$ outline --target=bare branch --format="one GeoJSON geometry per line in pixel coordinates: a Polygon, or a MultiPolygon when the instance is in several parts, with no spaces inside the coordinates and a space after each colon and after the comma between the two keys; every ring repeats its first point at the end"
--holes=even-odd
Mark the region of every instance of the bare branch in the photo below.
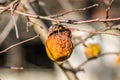
{"type": "MultiPolygon", "coordinates": [[[[36,18],[40,18],[41,19],[53,21],[63,23],[68,23],[70,21],[68,20],[60,20],[49,18],[50,17],[36,15],[24,13],[19,11],[15,10],[16,13],[26,16],[36,18]]],[[[70,20],[74,22],[71,23],[76,24],[82,24],[96,22],[107,22],[120,21],[120,18],[116,18],[106,19],[101,19],[97,18],[99,19],[86,20],[84,21],[80,21],[70,20]]]]}
{"type": "MultiPolygon", "coordinates": [[[[80,29],[75,29],[78,31],[87,32],[91,34],[105,34],[117,36],[120,36],[120,34],[110,33],[110,32],[98,31],[91,31],[80,29]]],[[[108,30],[108,29],[107,28],[107,30],[108,30]]]]}
{"type": "Polygon", "coordinates": [[[109,17],[109,13],[111,8],[114,1],[115,0],[111,0],[109,6],[108,4],[108,8],[106,10],[106,19],[110,18],[109,17]]]}
{"type": "Polygon", "coordinates": [[[88,59],[82,63],[74,70],[79,71],[80,71],[82,67],[86,64],[91,61],[99,58],[104,56],[111,55],[119,55],[119,53],[117,52],[106,52],[108,53],[103,53],[98,56],[99,57],[88,59]]]}
{"type": "MultiPolygon", "coordinates": [[[[59,19],[54,19],[46,16],[42,16],[31,14],[26,13],[19,11],[15,10],[14,12],[22,15],[34,18],[37,18],[51,21],[63,23],[77,24],[93,23],[94,22],[109,22],[120,21],[120,18],[116,18],[106,19],[98,19],[100,18],[89,20],[80,21],[72,20],[59,20],[61,19],[57,20],[59,19]],[[70,23],[70,21],[71,21],[71,22],[70,23]]],[[[2,6],[1,10],[3,8],[2,6]]]]}
{"type": "MultiPolygon", "coordinates": [[[[10,20],[2,32],[1,31],[0,38],[0,44],[2,44],[4,40],[5,40],[9,33],[12,29],[14,26],[12,18],[10,20]]],[[[15,15],[15,20],[17,20],[19,16],[20,15],[15,14],[14,17],[15,15]]]]}
{"type": "Polygon", "coordinates": [[[9,9],[11,4],[14,5],[20,2],[20,0],[16,0],[14,1],[9,5],[5,7],[5,8],[0,11],[0,15],[1,14],[8,10],[9,9]]]}
{"type": "Polygon", "coordinates": [[[35,39],[39,37],[39,35],[37,35],[33,37],[20,42],[12,45],[5,49],[1,51],[0,50],[0,54],[5,52],[14,47],[20,45],[24,43],[35,39]]]}
{"type": "Polygon", "coordinates": [[[59,66],[63,71],[68,79],[69,80],[79,80],[77,76],[76,77],[76,72],[75,71],[72,67],[68,61],[66,61],[66,62],[62,64],[58,64],[59,66]],[[67,66],[64,66],[65,65],[67,66]]]}
{"type": "Polygon", "coordinates": [[[113,18],[109,19],[96,19],[83,21],[78,21],[72,23],[74,24],[82,24],[95,22],[111,22],[116,21],[120,21],[120,18],[113,18]]]}
{"type": "Polygon", "coordinates": [[[16,38],[19,38],[19,35],[17,26],[16,21],[14,15],[12,15],[12,19],[15,27],[16,38]]]}
{"type": "MultiPolygon", "coordinates": [[[[89,38],[93,38],[91,37],[95,35],[95,33],[90,33],[86,38],[81,41],[79,41],[76,45],[75,43],[74,48],[79,44],[83,42],[84,41],[88,40],[89,38]]],[[[97,31],[102,32],[107,30],[109,29],[104,28],[106,29],[101,29],[97,31]]]]}
{"type": "Polygon", "coordinates": [[[26,17],[26,32],[29,32],[29,27],[28,29],[29,23],[29,19],[30,18],[26,17]]]}
{"type": "MultiPolygon", "coordinates": [[[[120,18],[113,18],[109,19],[94,19],[90,20],[80,21],[70,20],[74,22],[71,23],[76,24],[82,24],[96,22],[107,22],[120,21],[120,18]]],[[[36,18],[40,18],[41,19],[53,21],[63,23],[68,23],[70,21],[68,20],[58,20],[47,17],[43,16],[35,15],[25,13],[18,11],[15,10],[15,12],[22,15],[31,17],[36,18]]]]}
{"type": "Polygon", "coordinates": [[[72,12],[84,11],[91,8],[99,6],[97,5],[99,4],[95,4],[90,6],[89,6],[85,8],[79,9],[75,9],[64,12],[56,15],[48,16],[52,18],[63,16],[72,12]]]}
{"type": "Polygon", "coordinates": [[[17,26],[16,21],[14,15],[14,11],[17,7],[19,5],[19,1],[15,2],[17,3],[12,3],[8,6],[10,6],[11,14],[12,19],[15,26],[16,38],[19,38],[19,35],[17,26]]]}
{"type": "MultiPolygon", "coordinates": [[[[106,10],[106,19],[110,18],[109,17],[110,10],[114,1],[115,0],[111,0],[109,3],[109,4],[106,10]]],[[[108,23],[109,22],[104,22],[106,27],[107,28],[111,28],[108,23]]]]}
{"type": "MultiPolygon", "coordinates": [[[[21,2],[24,6],[26,13],[23,14],[30,13],[28,14],[35,14],[33,16],[36,18],[31,17],[27,15],[25,16],[28,16],[29,20],[34,23],[36,24],[33,24],[33,28],[36,33],[37,34],[41,36],[39,36],[41,40],[43,43],[44,45],[47,38],[47,32],[46,25],[41,21],[39,17],[31,6],[29,2],[29,0],[21,0],[21,2]],[[43,28],[40,27],[41,25],[42,27],[43,28]],[[36,25],[37,24],[39,25],[36,25]]],[[[39,16],[42,18],[44,18],[44,16],[39,16]]],[[[45,18],[47,18],[46,16],[45,18]]],[[[22,12],[21,11],[21,13],[22,13],[22,12]]],[[[33,15],[31,15],[31,16],[32,16],[33,15]]]]}

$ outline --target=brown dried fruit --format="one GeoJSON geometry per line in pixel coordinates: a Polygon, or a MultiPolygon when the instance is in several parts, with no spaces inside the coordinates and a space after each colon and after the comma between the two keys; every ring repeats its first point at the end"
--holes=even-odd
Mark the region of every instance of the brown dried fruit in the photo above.
{"type": "Polygon", "coordinates": [[[49,28],[48,34],[48,38],[46,42],[46,48],[47,54],[50,59],[54,61],[58,61],[56,62],[60,61],[63,61],[69,58],[72,52],[73,46],[71,39],[71,31],[68,29],[64,27],[62,26],[64,25],[60,25],[57,24],[53,25],[49,28]]]}

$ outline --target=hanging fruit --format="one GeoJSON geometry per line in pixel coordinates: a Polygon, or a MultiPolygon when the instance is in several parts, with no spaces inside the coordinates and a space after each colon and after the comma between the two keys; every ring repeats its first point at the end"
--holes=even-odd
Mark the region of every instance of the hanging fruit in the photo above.
{"type": "Polygon", "coordinates": [[[58,62],[66,60],[70,57],[71,54],[73,49],[73,45],[71,39],[71,31],[67,28],[66,28],[62,25],[55,24],[51,26],[48,31],[48,38],[46,42],[46,51],[49,58],[53,61],[58,62]]]}
{"type": "Polygon", "coordinates": [[[99,44],[95,43],[91,44],[88,44],[85,48],[84,52],[85,52],[87,58],[89,59],[98,57],[100,53],[101,49],[99,44]]]}

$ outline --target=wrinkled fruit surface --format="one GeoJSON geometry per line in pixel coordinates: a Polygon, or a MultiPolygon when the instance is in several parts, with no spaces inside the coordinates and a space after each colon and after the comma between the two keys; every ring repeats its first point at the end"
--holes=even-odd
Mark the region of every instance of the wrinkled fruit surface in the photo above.
{"type": "Polygon", "coordinates": [[[54,24],[56,25],[52,25],[49,29],[47,42],[46,40],[46,49],[48,57],[53,61],[59,62],[57,61],[63,61],[69,58],[72,52],[73,46],[71,39],[71,31],[70,30],[66,28],[61,25],[60,25],[54,24]]]}

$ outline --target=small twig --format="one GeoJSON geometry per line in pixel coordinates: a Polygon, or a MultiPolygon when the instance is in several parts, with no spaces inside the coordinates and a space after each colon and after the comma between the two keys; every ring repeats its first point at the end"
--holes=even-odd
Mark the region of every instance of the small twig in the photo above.
{"type": "Polygon", "coordinates": [[[106,19],[110,18],[109,17],[109,13],[111,8],[114,1],[115,0],[111,0],[109,5],[108,6],[106,10],[106,19]]]}
{"type": "Polygon", "coordinates": [[[106,19],[98,19],[100,18],[96,19],[89,20],[81,21],[77,21],[72,23],[75,24],[82,24],[95,22],[111,22],[116,21],[120,21],[120,18],[116,18],[106,19]]]}
{"type": "MultiPolygon", "coordinates": [[[[4,29],[0,34],[0,46],[3,42],[7,37],[10,32],[13,28],[14,26],[12,18],[11,18],[7,25],[6,25],[4,29]]],[[[19,15],[15,14],[15,19],[18,20],[19,15]]]]}
{"type": "MultiPolygon", "coordinates": [[[[109,17],[110,10],[114,1],[115,0],[111,0],[106,10],[106,19],[110,18],[109,17]]],[[[104,22],[106,26],[106,28],[110,28],[108,22],[104,22]]]]}
{"type": "MultiPolygon", "coordinates": [[[[24,13],[19,11],[15,10],[16,13],[26,16],[36,18],[40,18],[41,19],[53,21],[63,23],[68,23],[70,21],[68,20],[58,20],[50,18],[49,17],[36,15],[24,13]]],[[[120,21],[120,18],[112,18],[110,19],[94,19],[90,20],[80,21],[70,20],[72,21],[76,21],[72,23],[75,24],[82,24],[96,22],[107,22],[120,21]]]]}
{"type": "MultiPolygon", "coordinates": [[[[59,18],[59,20],[51,18],[46,16],[42,16],[31,14],[26,13],[19,11],[15,10],[14,12],[18,14],[19,14],[30,17],[35,18],[37,18],[51,21],[63,23],[69,23],[70,20],[64,20],[60,20],[59,18]]],[[[97,19],[88,20],[82,21],[71,20],[72,21],[74,22],[70,23],[71,24],[83,24],[87,23],[100,22],[107,22],[120,21],[120,18],[116,18],[106,19],[101,19],[97,18],[97,19]]],[[[2,9],[3,9],[3,8],[2,7],[2,9]]]]}
{"type": "Polygon", "coordinates": [[[118,34],[107,32],[94,32],[92,33],[101,34],[105,34],[117,36],[120,36],[120,34],[118,34]]]}
{"type": "Polygon", "coordinates": [[[87,32],[91,34],[105,34],[117,36],[120,36],[120,34],[118,34],[107,32],[103,32],[106,30],[102,31],[91,31],[80,29],[75,29],[78,31],[87,32]]]}
{"type": "MultiPolygon", "coordinates": [[[[61,69],[65,71],[69,71],[73,73],[76,74],[76,71],[74,69],[71,68],[67,68],[63,66],[63,64],[60,64],[60,65],[58,64],[61,69]]],[[[65,64],[65,63],[64,63],[65,64]]]]}
{"type": "Polygon", "coordinates": [[[29,32],[29,26],[28,28],[29,24],[29,19],[26,15],[26,32],[29,32]]]}
{"type": "Polygon", "coordinates": [[[68,79],[69,80],[79,80],[77,76],[76,77],[76,72],[75,71],[72,67],[68,61],[64,62],[66,63],[60,64],[57,65],[63,70],[63,71],[68,79]],[[67,65],[65,66],[63,66],[63,64],[67,65]]]}
{"type": "Polygon", "coordinates": [[[12,15],[12,19],[15,27],[16,38],[19,38],[19,35],[17,26],[16,21],[14,15],[12,15]]]}
{"type": "Polygon", "coordinates": [[[14,1],[9,5],[5,7],[5,8],[0,11],[0,15],[1,14],[8,10],[9,9],[11,4],[15,5],[16,3],[20,2],[20,0],[16,0],[14,1]]]}
{"type": "Polygon", "coordinates": [[[38,35],[37,35],[33,37],[20,42],[12,45],[5,49],[1,51],[0,50],[0,54],[5,52],[14,47],[24,43],[35,39],[40,36],[38,35]]]}
{"type": "MultiPolygon", "coordinates": [[[[63,23],[68,23],[70,21],[68,20],[59,20],[61,19],[58,20],[50,18],[49,17],[36,15],[24,13],[19,11],[15,10],[16,13],[26,16],[36,18],[40,18],[41,19],[53,21],[63,23]]],[[[96,22],[107,22],[120,21],[120,18],[113,18],[109,19],[95,19],[82,21],[70,20],[75,22],[72,23],[74,24],[82,24],[96,22]]]]}
{"type": "Polygon", "coordinates": [[[12,3],[9,5],[10,7],[12,19],[15,26],[16,38],[19,38],[19,35],[17,26],[16,21],[14,15],[14,11],[18,5],[19,4],[18,0],[16,3],[12,3]]]}
{"type": "MultiPolygon", "coordinates": [[[[95,33],[91,33],[82,41],[85,41],[89,39],[90,37],[91,39],[93,35],[94,37],[95,33]]],[[[101,29],[97,31],[102,32],[107,30],[109,29],[104,28],[106,29],[101,29]]],[[[83,42],[81,41],[78,42],[78,43],[74,45],[74,48],[79,44],[83,42]]],[[[78,30],[79,30],[79,29],[78,28],[78,30]]]]}
{"type": "Polygon", "coordinates": [[[88,59],[82,63],[74,70],[79,71],[80,71],[82,67],[86,64],[91,61],[99,58],[104,56],[111,55],[118,55],[120,53],[116,52],[111,52],[113,53],[109,52],[108,53],[104,53],[99,55],[98,57],[90,59],[88,59]]]}
{"type": "MultiPolygon", "coordinates": [[[[61,69],[65,71],[69,71],[73,73],[74,74],[76,74],[78,71],[78,70],[71,68],[64,67],[62,63],[61,65],[58,64],[61,69]]],[[[83,71],[84,72],[86,70],[82,69],[79,69],[79,71],[83,71]]],[[[64,62],[64,64],[65,64],[65,63],[64,62]]]]}
{"type": "Polygon", "coordinates": [[[11,14],[12,16],[14,14],[14,10],[16,10],[16,9],[19,4],[20,0],[15,0],[18,2],[12,3],[8,6],[10,6],[11,14]]]}
{"type": "Polygon", "coordinates": [[[79,9],[75,9],[64,12],[56,15],[48,16],[51,18],[59,17],[70,13],[73,12],[84,11],[91,8],[99,6],[97,5],[99,4],[95,4],[90,6],[89,6],[85,8],[79,9]]]}
{"type": "Polygon", "coordinates": [[[0,10],[0,14],[1,14],[8,10],[9,8],[9,6],[6,6],[4,9],[0,10]]]}

